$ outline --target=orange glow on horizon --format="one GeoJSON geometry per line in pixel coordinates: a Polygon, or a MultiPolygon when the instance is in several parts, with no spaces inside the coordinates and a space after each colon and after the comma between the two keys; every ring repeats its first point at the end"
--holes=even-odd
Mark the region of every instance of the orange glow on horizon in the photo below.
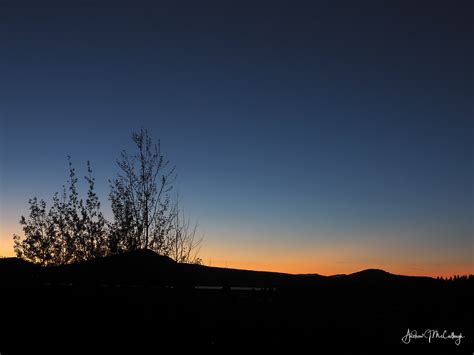
{"type": "MultiPolygon", "coordinates": [[[[313,248],[297,248],[293,249],[275,246],[271,249],[263,246],[251,246],[250,243],[238,245],[220,245],[216,243],[212,245],[204,244],[200,254],[204,265],[208,266],[259,271],[279,272],[293,274],[318,274],[323,275],[348,274],[371,268],[381,269],[394,274],[414,276],[447,277],[458,275],[474,274],[474,270],[472,260],[461,262],[457,261],[454,254],[451,258],[440,261],[440,254],[432,252],[421,253],[413,250],[410,252],[402,247],[395,248],[392,246],[384,251],[382,247],[376,248],[372,246],[355,245],[346,245],[343,249],[338,246],[320,246],[313,248]]],[[[0,237],[0,257],[14,257],[12,233],[3,233],[0,237]]]]}
{"type": "Polygon", "coordinates": [[[349,265],[339,264],[332,262],[314,262],[297,259],[280,262],[276,261],[274,262],[248,261],[243,259],[238,261],[222,258],[203,258],[204,265],[208,266],[237,269],[295,274],[317,274],[327,276],[342,274],[349,274],[368,269],[381,269],[390,273],[394,274],[411,276],[448,277],[456,275],[465,275],[474,274],[474,268],[470,265],[457,265],[444,270],[429,269],[426,271],[402,264],[394,264],[388,267],[378,265],[360,264],[349,265]]]}
{"type": "Polygon", "coordinates": [[[458,261],[454,256],[442,258],[440,253],[431,252],[423,254],[414,250],[410,252],[401,247],[374,248],[370,246],[351,245],[341,251],[337,246],[329,246],[312,249],[280,250],[276,249],[266,250],[252,249],[251,253],[246,253],[246,249],[226,247],[203,248],[201,257],[205,265],[218,267],[297,274],[318,274],[326,276],[340,274],[348,274],[367,269],[381,269],[394,274],[413,276],[448,277],[456,275],[463,275],[474,274],[474,269],[472,261],[458,261]]]}

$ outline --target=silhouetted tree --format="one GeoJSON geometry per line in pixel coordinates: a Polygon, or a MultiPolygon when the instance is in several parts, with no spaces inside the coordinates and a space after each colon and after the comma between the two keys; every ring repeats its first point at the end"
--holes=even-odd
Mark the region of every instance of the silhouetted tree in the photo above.
{"type": "Polygon", "coordinates": [[[60,198],[58,193],[54,193],[52,206],[49,212],[50,218],[56,232],[54,245],[55,257],[54,264],[64,264],[69,262],[73,259],[74,249],[73,239],[69,225],[69,219],[66,190],[63,185],[63,192],[60,198]]]}
{"type": "Polygon", "coordinates": [[[94,181],[89,161],[87,165],[89,174],[85,178],[89,186],[86,202],[79,198],[76,186],[78,180],[71,162],[72,158],[68,157],[69,169],[68,194],[64,185],[61,197],[58,193],[54,193],[52,206],[47,212],[46,201],[35,198],[29,200],[30,208],[29,218],[21,217],[20,223],[23,227],[24,235],[23,240],[19,235],[14,235],[14,250],[18,257],[43,265],[55,265],[86,260],[107,254],[107,225],[105,219],[100,211],[100,203],[94,189],[94,181]]]}
{"type": "Polygon", "coordinates": [[[21,217],[20,223],[23,227],[24,239],[14,234],[14,249],[18,257],[44,265],[56,265],[82,261],[112,254],[140,249],[150,249],[163,255],[169,256],[178,262],[195,263],[202,262],[197,256],[201,239],[196,238],[196,224],[193,228],[179,206],[179,199],[172,203],[170,196],[175,176],[175,168],[169,166],[169,161],[164,158],[161,152],[159,143],[153,144],[147,130],[141,129],[141,132],[131,134],[137,150],[131,157],[124,150],[121,155],[121,159],[117,161],[120,171],[116,178],[110,181],[110,199],[114,219],[113,223],[107,222],[100,209],[101,204],[95,190],[95,180],[92,175],[91,164],[87,161],[87,174],[85,178],[88,185],[87,198],[80,199],[77,188],[78,179],[70,157],[68,156],[69,173],[68,186],[63,185],[62,194],[54,193],[52,206],[47,212],[46,201],[35,198],[29,200],[30,208],[29,218],[21,217]]]}
{"type": "Polygon", "coordinates": [[[29,200],[29,206],[30,213],[28,219],[21,215],[20,223],[23,227],[25,237],[23,240],[17,235],[13,235],[14,243],[14,250],[18,257],[45,266],[54,263],[54,249],[55,237],[51,221],[46,210],[46,202],[35,197],[29,200]]]}
{"type": "Polygon", "coordinates": [[[169,161],[161,154],[160,143],[153,144],[147,130],[142,128],[139,133],[132,133],[132,139],[136,146],[137,150],[134,154],[130,155],[123,151],[117,163],[120,169],[118,176],[110,182],[111,189],[110,197],[114,219],[111,241],[112,247],[118,251],[142,249],[150,249],[162,254],[166,254],[167,240],[170,236],[172,228],[173,212],[170,206],[170,198],[169,194],[173,186],[175,168],[169,166],[169,161]]]}
{"type": "Polygon", "coordinates": [[[68,189],[69,191],[67,204],[64,205],[64,213],[66,217],[67,225],[68,230],[62,237],[66,254],[66,258],[65,262],[75,262],[84,260],[84,256],[81,252],[79,244],[83,242],[83,238],[82,233],[84,228],[80,216],[80,202],[78,192],[76,187],[78,180],[75,173],[75,169],[73,168],[70,155],[68,156],[69,172],[69,185],[68,189]]]}
{"type": "Polygon", "coordinates": [[[178,262],[183,263],[188,263],[201,264],[202,260],[198,256],[202,239],[196,237],[197,227],[197,223],[191,225],[190,218],[185,215],[184,210],[179,207],[179,196],[177,196],[175,207],[173,210],[173,218],[172,231],[168,246],[166,250],[166,255],[178,262]]]}
{"type": "Polygon", "coordinates": [[[85,178],[88,184],[88,189],[86,201],[80,201],[81,219],[81,225],[83,229],[81,232],[82,240],[78,243],[78,248],[81,252],[83,259],[88,260],[108,254],[107,245],[107,223],[100,209],[100,202],[97,195],[94,190],[95,180],[92,175],[92,171],[89,160],[87,166],[88,175],[85,178]]]}

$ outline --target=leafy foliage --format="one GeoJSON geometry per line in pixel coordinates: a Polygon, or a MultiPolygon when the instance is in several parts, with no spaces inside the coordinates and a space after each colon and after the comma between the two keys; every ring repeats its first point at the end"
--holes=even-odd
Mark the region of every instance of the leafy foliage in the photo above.
{"type": "Polygon", "coordinates": [[[30,214],[28,218],[21,216],[20,223],[23,227],[25,238],[14,235],[14,249],[18,257],[43,265],[55,265],[92,259],[106,254],[105,246],[108,236],[107,223],[100,210],[100,203],[94,189],[94,180],[90,163],[87,163],[88,174],[85,178],[89,186],[86,200],[79,199],[76,186],[78,181],[70,157],[68,157],[69,169],[68,194],[64,185],[61,197],[58,193],[54,193],[52,206],[47,210],[46,201],[35,198],[29,200],[30,208],[30,214]]]}

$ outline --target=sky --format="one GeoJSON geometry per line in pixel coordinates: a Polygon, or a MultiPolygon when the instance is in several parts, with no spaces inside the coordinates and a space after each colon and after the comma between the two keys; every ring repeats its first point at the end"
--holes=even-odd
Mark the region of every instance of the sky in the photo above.
{"type": "Polygon", "coordinates": [[[473,3],[469,1],[382,1],[202,1],[64,2],[0,1],[0,255],[13,256],[12,234],[22,234],[19,217],[28,213],[28,199],[35,196],[49,201],[67,180],[67,155],[71,156],[80,177],[86,173],[86,161],[90,159],[105,214],[110,217],[108,180],[117,174],[116,160],[123,149],[132,151],[131,133],[144,127],[161,142],[164,155],[176,166],[178,177],[174,188],[181,194],[187,214],[199,224],[199,233],[204,239],[200,253],[205,265],[298,273],[340,274],[375,267],[399,274],[440,276],[473,273],[474,195],[473,45],[473,3]]]}

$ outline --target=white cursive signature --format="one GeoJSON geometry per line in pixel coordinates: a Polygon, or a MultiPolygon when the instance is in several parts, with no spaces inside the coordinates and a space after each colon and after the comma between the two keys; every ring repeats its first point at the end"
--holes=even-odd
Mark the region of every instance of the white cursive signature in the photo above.
{"type": "Polygon", "coordinates": [[[408,328],[407,332],[401,339],[403,343],[408,344],[410,343],[412,339],[418,339],[423,338],[427,339],[430,344],[432,339],[453,339],[455,344],[458,346],[462,342],[460,341],[466,337],[461,334],[463,333],[456,334],[452,332],[448,334],[447,330],[444,330],[441,334],[438,330],[428,329],[423,332],[418,334],[417,330],[411,330],[408,328]]]}

